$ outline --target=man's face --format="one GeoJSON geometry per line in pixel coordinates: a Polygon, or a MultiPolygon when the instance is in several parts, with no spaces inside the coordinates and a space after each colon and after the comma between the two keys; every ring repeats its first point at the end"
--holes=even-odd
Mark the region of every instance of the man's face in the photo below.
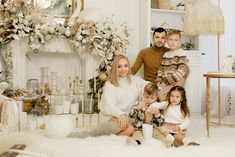
{"type": "Polygon", "coordinates": [[[165,32],[160,32],[162,33],[156,32],[155,33],[153,37],[153,44],[155,45],[152,45],[158,48],[160,48],[164,46],[166,42],[166,36],[165,32]]]}

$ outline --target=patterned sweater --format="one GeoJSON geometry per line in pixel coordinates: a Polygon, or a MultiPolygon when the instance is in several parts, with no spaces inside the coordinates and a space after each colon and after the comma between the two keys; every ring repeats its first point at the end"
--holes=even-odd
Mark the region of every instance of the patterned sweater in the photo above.
{"type": "MultiPolygon", "coordinates": [[[[142,124],[146,123],[146,118],[145,113],[148,108],[149,107],[140,108],[142,109],[137,109],[138,102],[137,105],[135,105],[132,109],[129,114],[129,118],[131,122],[131,123],[134,127],[136,131],[137,130],[142,131],[142,124]]],[[[153,115],[153,118],[151,122],[149,123],[152,124],[154,128],[155,128],[162,125],[164,121],[163,111],[161,109],[160,111],[160,115],[159,113],[155,115],[153,115]]]]}
{"type": "Polygon", "coordinates": [[[169,51],[165,53],[163,57],[162,62],[159,68],[157,77],[156,81],[163,81],[166,85],[170,85],[178,81],[184,77],[186,77],[185,76],[189,70],[188,63],[188,59],[184,50],[180,49],[173,51],[169,51]]]}

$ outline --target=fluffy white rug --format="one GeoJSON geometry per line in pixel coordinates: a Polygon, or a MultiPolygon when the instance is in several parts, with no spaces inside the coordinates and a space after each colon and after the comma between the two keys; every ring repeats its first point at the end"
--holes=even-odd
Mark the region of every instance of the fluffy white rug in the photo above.
{"type": "MultiPolygon", "coordinates": [[[[198,142],[202,145],[200,146],[185,146],[178,148],[165,148],[161,143],[157,141],[153,142],[149,142],[137,147],[126,145],[126,137],[116,136],[115,135],[107,136],[96,137],[96,138],[91,137],[84,139],[51,139],[39,134],[17,133],[12,134],[1,144],[0,148],[0,152],[8,148],[14,144],[19,143],[24,143],[27,145],[26,150],[48,154],[49,157],[72,157],[76,156],[83,157],[81,156],[92,157],[133,157],[131,156],[140,157],[146,156],[151,157],[168,157],[172,156],[177,157],[204,157],[223,156],[227,157],[230,156],[234,156],[235,152],[235,128],[223,127],[211,127],[210,132],[211,136],[208,138],[206,135],[205,118],[201,116],[193,116],[192,118],[190,132],[191,132],[190,136],[194,138],[198,142]]],[[[25,155],[21,155],[18,157],[26,157],[25,155]]]]}

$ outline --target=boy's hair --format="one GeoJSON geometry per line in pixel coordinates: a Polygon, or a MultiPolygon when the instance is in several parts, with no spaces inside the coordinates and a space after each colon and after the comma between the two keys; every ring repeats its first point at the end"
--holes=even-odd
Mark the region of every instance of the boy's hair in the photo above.
{"type": "Polygon", "coordinates": [[[145,85],[144,92],[145,93],[148,95],[154,95],[158,93],[158,88],[157,84],[153,83],[149,83],[145,85]]]}
{"type": "Polygon", "coordinates": [[[172,35],[178,34],[181,39],[181,31],[179,30],[174,29],[170,29],[168,32],[168,37],[172,35]]]}
{"type": "Polygon", "coordinates": [[[170,99],[171,94],[173,91],[177,91],[181,93],[181,97],[182,99],[180,103],[181,103],[180,107],[181,111],[182,112],[184,117],[187,116],[189,117],[190,115],[189,109],[187,105],[187,103],[186,92],[184,88],[180,86],[175,86],[171,88],[167,95],[167,99],[169,104],[167,107],[167,109],[170,105],[171,104],[170,99]]]}
{"type": "Polygon", "coordinates": [[[166,37],[167,36],[167,32],[164,28],[160,27],[159,27],[155,29],[153,33],[153,37],[157,31],[157,33],[160,33],[165,32],[166,37]]]}

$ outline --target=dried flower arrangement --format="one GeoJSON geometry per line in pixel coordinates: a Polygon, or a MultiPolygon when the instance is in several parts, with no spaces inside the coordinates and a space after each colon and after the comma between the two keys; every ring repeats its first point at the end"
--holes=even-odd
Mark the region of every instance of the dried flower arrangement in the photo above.
{"type": "MultiPolygon", "coordinates": [[[[55,22],[54,18],[50,16],[46,16],[42,15],[40,9],[37,8],[37,6],[33,6],[29,4],[20,4],[20,5],[13,0],[9,0],[4,3],[0,3],[0,44],[4,46],[14,40],[26,39],[31,49],[37,53],[41,46],[50,40],[54,37],[58,38],[63,38],[68,39],[74,51],[80,54],[89,53],[97,55],[101,57],[101,62],[100,66],[98,70],[99,74],[107,74],[114,56],[115,55],[125,52],[128,44],[128,30],[125,24],[119,26],[115,26],[112,21],[112,18],[107,18],[102,22],[90,21],[79,18],[71,18],[65,21],[64,24],[59,24],[55,22]]],[[[11,53],[4,59],[7,60],[6,70],[8,75],[12,75],[12,68],[11,53]]]]}

